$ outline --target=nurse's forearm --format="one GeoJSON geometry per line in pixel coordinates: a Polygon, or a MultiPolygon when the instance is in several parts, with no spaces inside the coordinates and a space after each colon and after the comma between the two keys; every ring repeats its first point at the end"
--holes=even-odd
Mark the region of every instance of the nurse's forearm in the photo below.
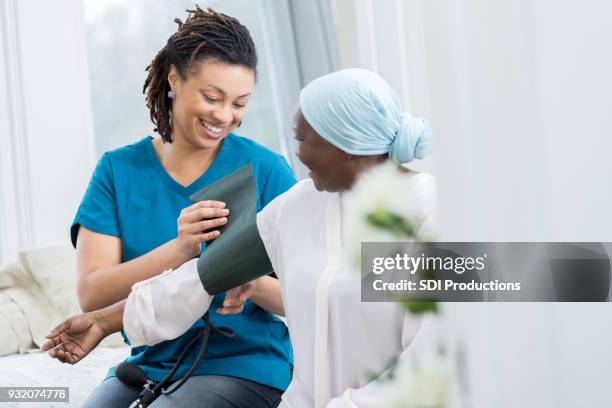
{"type": "Polygon", "coordinates": [[[279,280],[268,276],[263,276],[263,277],[256,279],[254,284],[253,293],[249,299],[263,309],[275,314],[282,316],[285,316],[284,306],[282,300],[282,292],[279,280]]]}
{"type": "MultiPolygon", "coordinates": [[[[158,275],[167,270],[176,268],[186,261],[185,256],[177,248],[176,240],[172,240],[148,253],[127,262],[121,263],[115,265],[98,267],[87,273],[82,270],[92,267],[92,254],[88,254],[88,248],[78,255],[78,259],[87,260],[88,265],[80,265],[79,269],[78,296],[81,307],[85,312],[99,309],[113,304],[127,298],[134,283],[142,281],[158,275]]],[[[81,252],[82,248],[77,247],[78,252],[81,252]]]]}

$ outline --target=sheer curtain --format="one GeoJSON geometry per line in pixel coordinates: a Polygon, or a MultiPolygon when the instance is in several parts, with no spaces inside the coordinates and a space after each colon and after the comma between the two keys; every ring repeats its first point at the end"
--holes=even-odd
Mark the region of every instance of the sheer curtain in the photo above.
{"type": "Polygon", "coordinates": [[[3,262],[11,261],[19,250],[68,241],[68,228],[78,205],[94,163],[90,100],[82,6],[80,0],[59,0],[55,2],[41,2],[34,0],[1,0],[0,5],[0,140],[0,242],[3,262]]]}
{"type": "MultiPolygon", "coordinates": [[[[377,72],[388,82],[397,93],[402,101],[404,110],[416,116],[430,119],[429,88],[422,16],[422,2],[413,0],[331,0],[336,39],[339,52],[340,68],[360,67],[377,72]]],[[[432,157],[425,160],[411,163],[412,168],[421,171],[434,172],[432,157]]]]}
{"type": "Polygon", "coordinates": [[[264,0],[264,14],[266,18],[266,31],[270,52],[268,56],[271,60],[270,65],[274,79],[273,84],[274,98],[278,115],[278,125],[281,132],[281,142],[297,179],[307,178],[307,171],[295,156],[296,146],[292,130],[292,118],[299,99],[299,90],[316,77],[333,71],[339,68],[339,58],[331,10],[331,3],[327,0],[315,0],[306,2],[299,0],[264,0]]]}
{"type": "MultiPolygon", "coordinates": [[[[606,184],[612,169],[612,124],[609,120],[612,90],[612,49],[606,42],[612,35],[608,17],[612,12],[612,4],[606,2],[565,0],[439,1],[413,0],[334,0],[336,26],[343,66],[359,66],[377,71],[397,89],[408,109],[431,120],[435,137],[433,158],[422,168],[437,175],[445,240],[524,241],[612,241],[612,191],[606,184]]],[[[609,404],[607,381],[612,360],[609,349],[612,333],[608,304],[449,304],[446,311],[467,347],[473,407],[503,407],[526,406],[555,407],[599,406],[609,404]]]]}

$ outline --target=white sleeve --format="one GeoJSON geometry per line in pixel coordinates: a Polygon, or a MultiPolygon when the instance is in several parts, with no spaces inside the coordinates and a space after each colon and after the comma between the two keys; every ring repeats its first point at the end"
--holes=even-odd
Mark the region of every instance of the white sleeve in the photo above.
{"type": "Polygon", "coordinates": [[[138,283],[134,284],[126,303],[123,318],[124,330],[133,347],[144,345],[153,345],[163,341],[177,338],[193,325],[200,318],[205,314],[214,298],[206,292],[200,280],[197,270],[197,263],[198,259],[194,259],[171,271],[167,271],[160,275],[138,283]]]}
{"type": "MultiPolygon", "coordinates": [[[[376,408],[388,406],[396,406],[396,402],[393,398],[397,392],[397,387],[404,387],[405,385],[396,381],[395,383],[385,380],[374,379],[360,388],[351,388],[346,390],[339,396],[332,399],[327,403],[326,408],[376,408]]],[[[411,359],[417,358],[424,353],[426,349],[431,347],[432,339],[436,338],[438,329],[433,317],[429,315],[417,316],[407,314],[403,324],[402,335],[403,350],[398,358],[399,364],[405,363],[411,359]]],[[[395,376],[401,376],[401,372],[395,376]]],[[[405,396],[406,392],[400,393],[405,396]]]]}
{"type": "Polygon", "coordinates": [[[264,207],[257,215],[257,228],[275,273],[280,278],[280,272],[278,266],[276,253],[278,248],[277,247],[278,229],[280,214],[286,200],[287,192],[278,196],[264,207]]]}

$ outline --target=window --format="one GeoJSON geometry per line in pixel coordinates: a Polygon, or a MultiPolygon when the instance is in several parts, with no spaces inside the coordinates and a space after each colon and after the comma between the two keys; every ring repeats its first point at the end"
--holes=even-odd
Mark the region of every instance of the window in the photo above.
{"type": "MultiPolygon", "coordinates": [[[[195,8],[194,0],[183,0],[170,2],[139,0],[84,0],[89,65],[96,150],[98,155],[109,150],[138,140],[148,134],[153,134],[153,125],[149,118],[149,113],[145,105],[142,89],[146,75],[145,68],[177,27],[173,19],[177,17],[184,21],[187,15],[185,10],[195,8]]],[[[217,0],[197,3],[203,8],[209,7],[237,18],[249,29],[256,45],[259,57],[258,80],[242,124],[236,133],[246,136],[276,151],[280,149],[279,134],[270,75],[267,63],[264,31],[262,0],[217,0]]]]}

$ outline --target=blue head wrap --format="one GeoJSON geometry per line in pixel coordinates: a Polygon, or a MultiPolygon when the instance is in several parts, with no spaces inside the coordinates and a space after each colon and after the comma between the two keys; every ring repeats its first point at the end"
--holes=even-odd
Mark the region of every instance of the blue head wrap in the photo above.
{"type": "Polygon", "coordinates": [[[300,107],[305,119],[320,136],[346,153],[363,156],[387,153],[395,163],[407,163],[416,158],[421,160],[429,153],[431,146],[429,129],[423,120],[402,112],[398,96],[382,78],[373,72],[361,69],[345,69],[317,78],[306,86],[300,93],[300,107]]]}

